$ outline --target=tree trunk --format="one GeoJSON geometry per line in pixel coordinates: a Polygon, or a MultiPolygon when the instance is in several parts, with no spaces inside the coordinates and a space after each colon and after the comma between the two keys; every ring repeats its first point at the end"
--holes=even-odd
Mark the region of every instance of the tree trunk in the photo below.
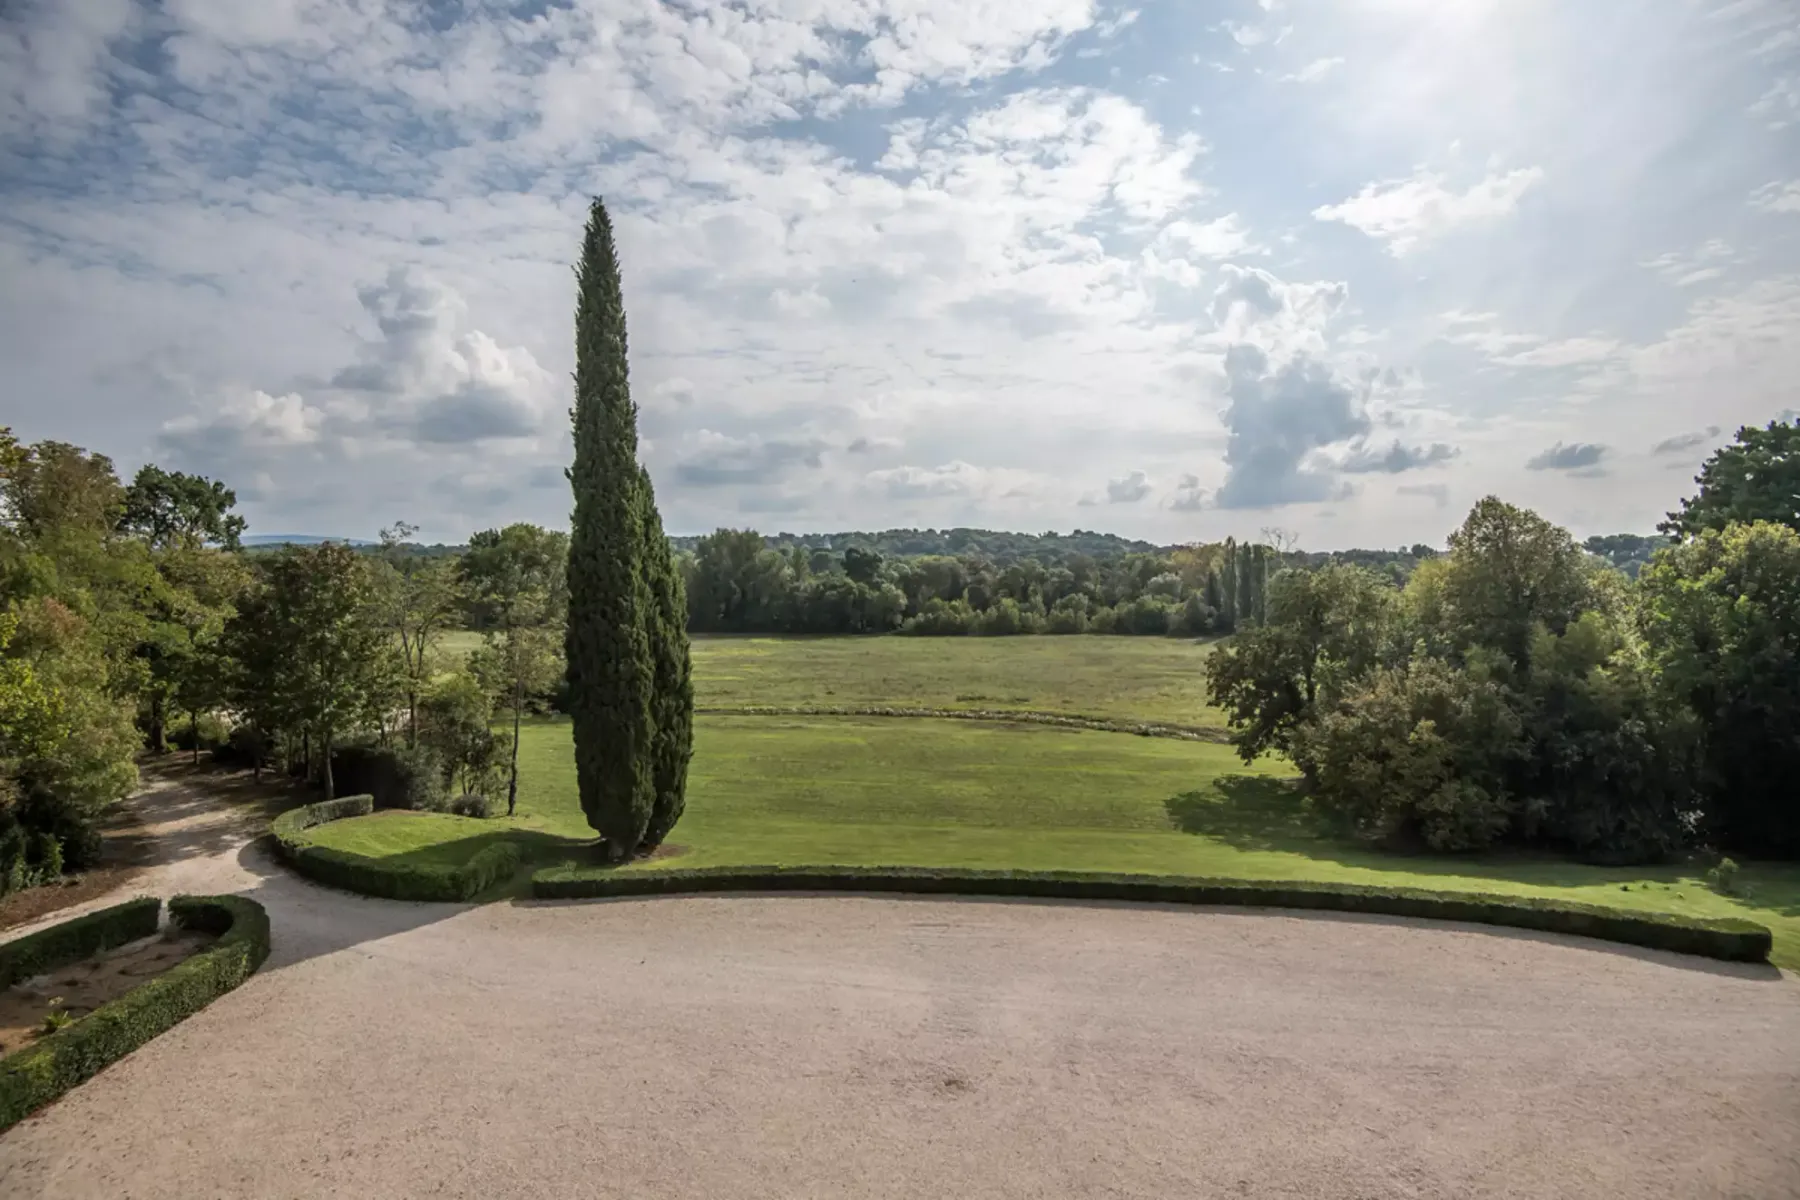
{"type": "Polygon", "coordinates": [[[328,801],[335,799],[334,788],[334,780],[331,762],[331,731],[328,726],[322,733],[323,771],[324,798],[328,801]]]}
{"type": "Polygon", "coordinates": [[[164,703],[160,694],[152,693],[150,715],[149,744],[152,752],[160,755],[168,752],[164,723],[164,703]]]}
{"type": "Polygon", "coordinates": [[[417,749],[417,693],[415,688],[409,686],[407,693],[408,703],[408,743],[409,749],[417,749]]]}
{"type": "Polygon", "coordinates": [[[198,735],[198,717],[199,713],[197,709],[190,711],[190,731],[192,742],[192,764],[198,766],[200,757],[200,749],[198,735]]]}
{"type": "Polygon", "coordinates": [[[507,812],[509,818],[515,814],[518,771],[517,765],[518,759],[520,724],[520,713],[522,702],[522,687],[519,681],[515,679],[515,690],[513,710],[513,733],[510,760],[507,812]]]}

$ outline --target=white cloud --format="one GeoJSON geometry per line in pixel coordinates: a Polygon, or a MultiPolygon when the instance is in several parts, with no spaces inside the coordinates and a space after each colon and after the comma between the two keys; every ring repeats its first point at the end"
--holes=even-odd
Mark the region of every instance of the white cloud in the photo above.
{"type": "Polygon", "coordinates": [[[1288,82],[1309,83],[1319,82],[1328,76],[1332,71],[1346,63],[1343,57],[1324,57],[1313,60],[1294,72],[1281,76],[1281,80],[1288,82]]]}
{"type": "Polygon", "coordinates": [[[1445,176],[1422,169],[1409,178],[1367,184],[1358,194],[1338,204],[1316,207],[1312,214],[1317,220],[1342,222],[1384,243],[1396,258],[1463,225],[1492,221],[1513,213],[1524,195],[1543,179],[1543,170],[1534,166],[1489,175],[1460,193],[1446,186],[1445,176]]]}
{"type": "Polygon", "coordinates": [[[1800,180],[1771,182],[1758,188],[1751,196],[1751,206],[1760,211],[1770,213],[1800,213],[1800,180]]]}

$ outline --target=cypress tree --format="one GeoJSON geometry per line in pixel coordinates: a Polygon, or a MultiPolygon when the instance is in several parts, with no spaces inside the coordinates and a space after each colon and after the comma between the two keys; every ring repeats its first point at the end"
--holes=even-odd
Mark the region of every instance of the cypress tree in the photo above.
{"type": "Polygon", "coordinates": [[[1248,626],[1255,621],[1254,570],[1252,548],[1249,544],[1242,544],[1237,547],[1236,581],[1237,585],[1236,610],[1238,621],[1248,626]]]}
{"type": "Polygon", "coordinates": [[[692,748],[693,698],[685,590],[657,511],[651,479],[640,469],[643,555],[651,602],[651,642],[655,687],[652,711],[655,728],[652,753],[653,809],[639,849],[648,850],[660,845],[681,816],[685,803],[685,787],[692,748]]]}
{"type": "Polygon", "coordinates": [[[626,329],[619,273],[610,218],[598,197],[592,202],[577,277],[575,404],[572,413],[575,458],[569,472],[574,498],[568,568],[568,620],[565,648],[580,801],[589,824],[601,835],[606,858],[619,862],[638,850],[656,802],[653,762],[655,667],[650,635],[652,603],[643,566],[644,489],[637,462],[636,411],[629,394],[626,329]]]}
{"type": "Polygon", "coordinates": [[[1223,610],[1225,626],[1229,629],[1235,628],[1238,620],[1237,589],[1237,560],[1235,539],[1228,537],[1225,542],[1222,563],[1223,610]]]}

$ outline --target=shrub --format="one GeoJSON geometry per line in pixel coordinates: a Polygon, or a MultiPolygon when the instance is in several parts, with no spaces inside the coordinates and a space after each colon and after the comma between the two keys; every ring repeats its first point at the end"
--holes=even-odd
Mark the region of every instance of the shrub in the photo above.
{"type": "Polygon", "coordinates": [[[156,933],[162,901],[145,897],[102,909],[0,945],[0,989],[61,966],[156,933]]]}
{"type": "Polygon", "coordinates": [[[400,900],[465,902],[516,873],[522,861],[518,847],[510,842],[498,842],[483,848],[460,866],[423,863],[395,863],[312,844],[304,831],[334,820],[366,815],[373,811],[371,797],[359,796],[308,805],[281,814],[270,826],[278,855],[301,874],[323,884],[366,895],[400,900]]]}
{"type": "Polygon", "coordinates": [[[253,726],[241,724],[232,728],[224,743],[213,748],[213,758],[216,763],[245,767],[267,766],[271,760],[272,747],[267,736],[253,726]]]}
{"type": "Polygon", "coordinates": [[[1766,961],[1773,939],[1767,927],[1746,920],[1632,912],[1543,898],[1345,884],[1256,881],[1086,873],[882,867],[870,868],[750,866],[678,870],[626,871],[569,867],[542,869],[533,876],[533,895],[539,898],[592,898],[730,891],[840,891],[1009,896],[1265,907],[1348,912],[1479,923],[1589,937],[1733,961],[1766,961]]]}
{"type": "Polygon", "coordinates": [[[445,799],[446,777],[441,760],[433,750],[425,746],[411,748],[359,745],[351,745],[335,749],[332,756],[333,782],[339,793],[370,794],[377,809],[441,810],[445,799]]]}
{"type": "Polygon", "coordinates": [[[1707,881],[1714,890],[1724,895],[1730,896],[1739,894],[1739,868],[1737,863],[1729,857],[1724,857],[1707,872],[1707,881]]]}
{"type": "MultiPolygon", "coordinates": [[[[61,870],[73,872],[89,869],[99,863],[102,850],[101,837],[88,811],[75,802],[41,787],[27,788],[18,804],[11,811],[13,819],[30,834],[49,833],[61,846],[61,870]]],[[[0,813],[0,826],[4,826],[6,818],[0,813]]]]}
{"type": "Polygon", "coordinates": [[[492,816],[492,804],[487,796],[476,793],[466,793],[449,801],[448,811],[455,815],[473,818],[486,819],[492,816]]]}
{"type": "Polygon", "coordinates": [[[213,713],[202,713],[197,721],[183,720],[171,725],[165,738],[172,748],[184,751],[193,751],[197,740],[200,750],[216,750],[229,742],[231,730],[223,719],[213,713]]]}
{"type": "MultiPolygon", "coordinates": [[[[211,946],[83,1018],[0,1060],[0,1131],[8,1127],[242,983],[266,958],[270,949],[267,912],[258,903],[239,896],[178,897],[169,900],[170,920],[179,927],[198,929],[219,936],[211,946]]],[[[57,958],[44,955],[33,973],[63,965],[155,931],[162,903],[147,898],[62,924],[21,941],[61,934],[57,958]],[[79,935],[68,934],[67,927],[129,909],[129,918],[112,917],[113,940],[97,940],[91,929],[79,935]]],[[[19,943],[0,948],[1,954],[19,943]]]]}

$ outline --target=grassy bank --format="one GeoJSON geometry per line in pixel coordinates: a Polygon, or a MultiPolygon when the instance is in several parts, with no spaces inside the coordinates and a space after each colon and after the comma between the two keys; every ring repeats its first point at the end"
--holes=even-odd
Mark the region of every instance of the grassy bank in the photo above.
{"type": "MultiPolygon", "coordinates": [[[[1249,771],[1223,746],[1097,733],[954,721],[715,716],[699,720],[688,811],[672,838],[682,853],[632,865],[628,871],[761,864],[1068,870],[1360,884],[1535,896],[1634,910],[1755,919],[1775,931],[1774,962],[1800,970],[1800,866],[1746,867],[1741,876],[1752,895],[1726,898],[1709,890],[1691,867],[1600,868],[1539,857],[1405,858],[1382,854],[1324,835],[1277,769],[1249,771]]],[[[322,845],[400,861],[459,863],[496,840],[516,840],[529,863],[550,864],[580,857],[591,834],[578,807],[568,725],[546,722],[528,727],[521,745],[521,810],[510,822],[393,812],[331,824],[316,831],[322,845]]]]}

